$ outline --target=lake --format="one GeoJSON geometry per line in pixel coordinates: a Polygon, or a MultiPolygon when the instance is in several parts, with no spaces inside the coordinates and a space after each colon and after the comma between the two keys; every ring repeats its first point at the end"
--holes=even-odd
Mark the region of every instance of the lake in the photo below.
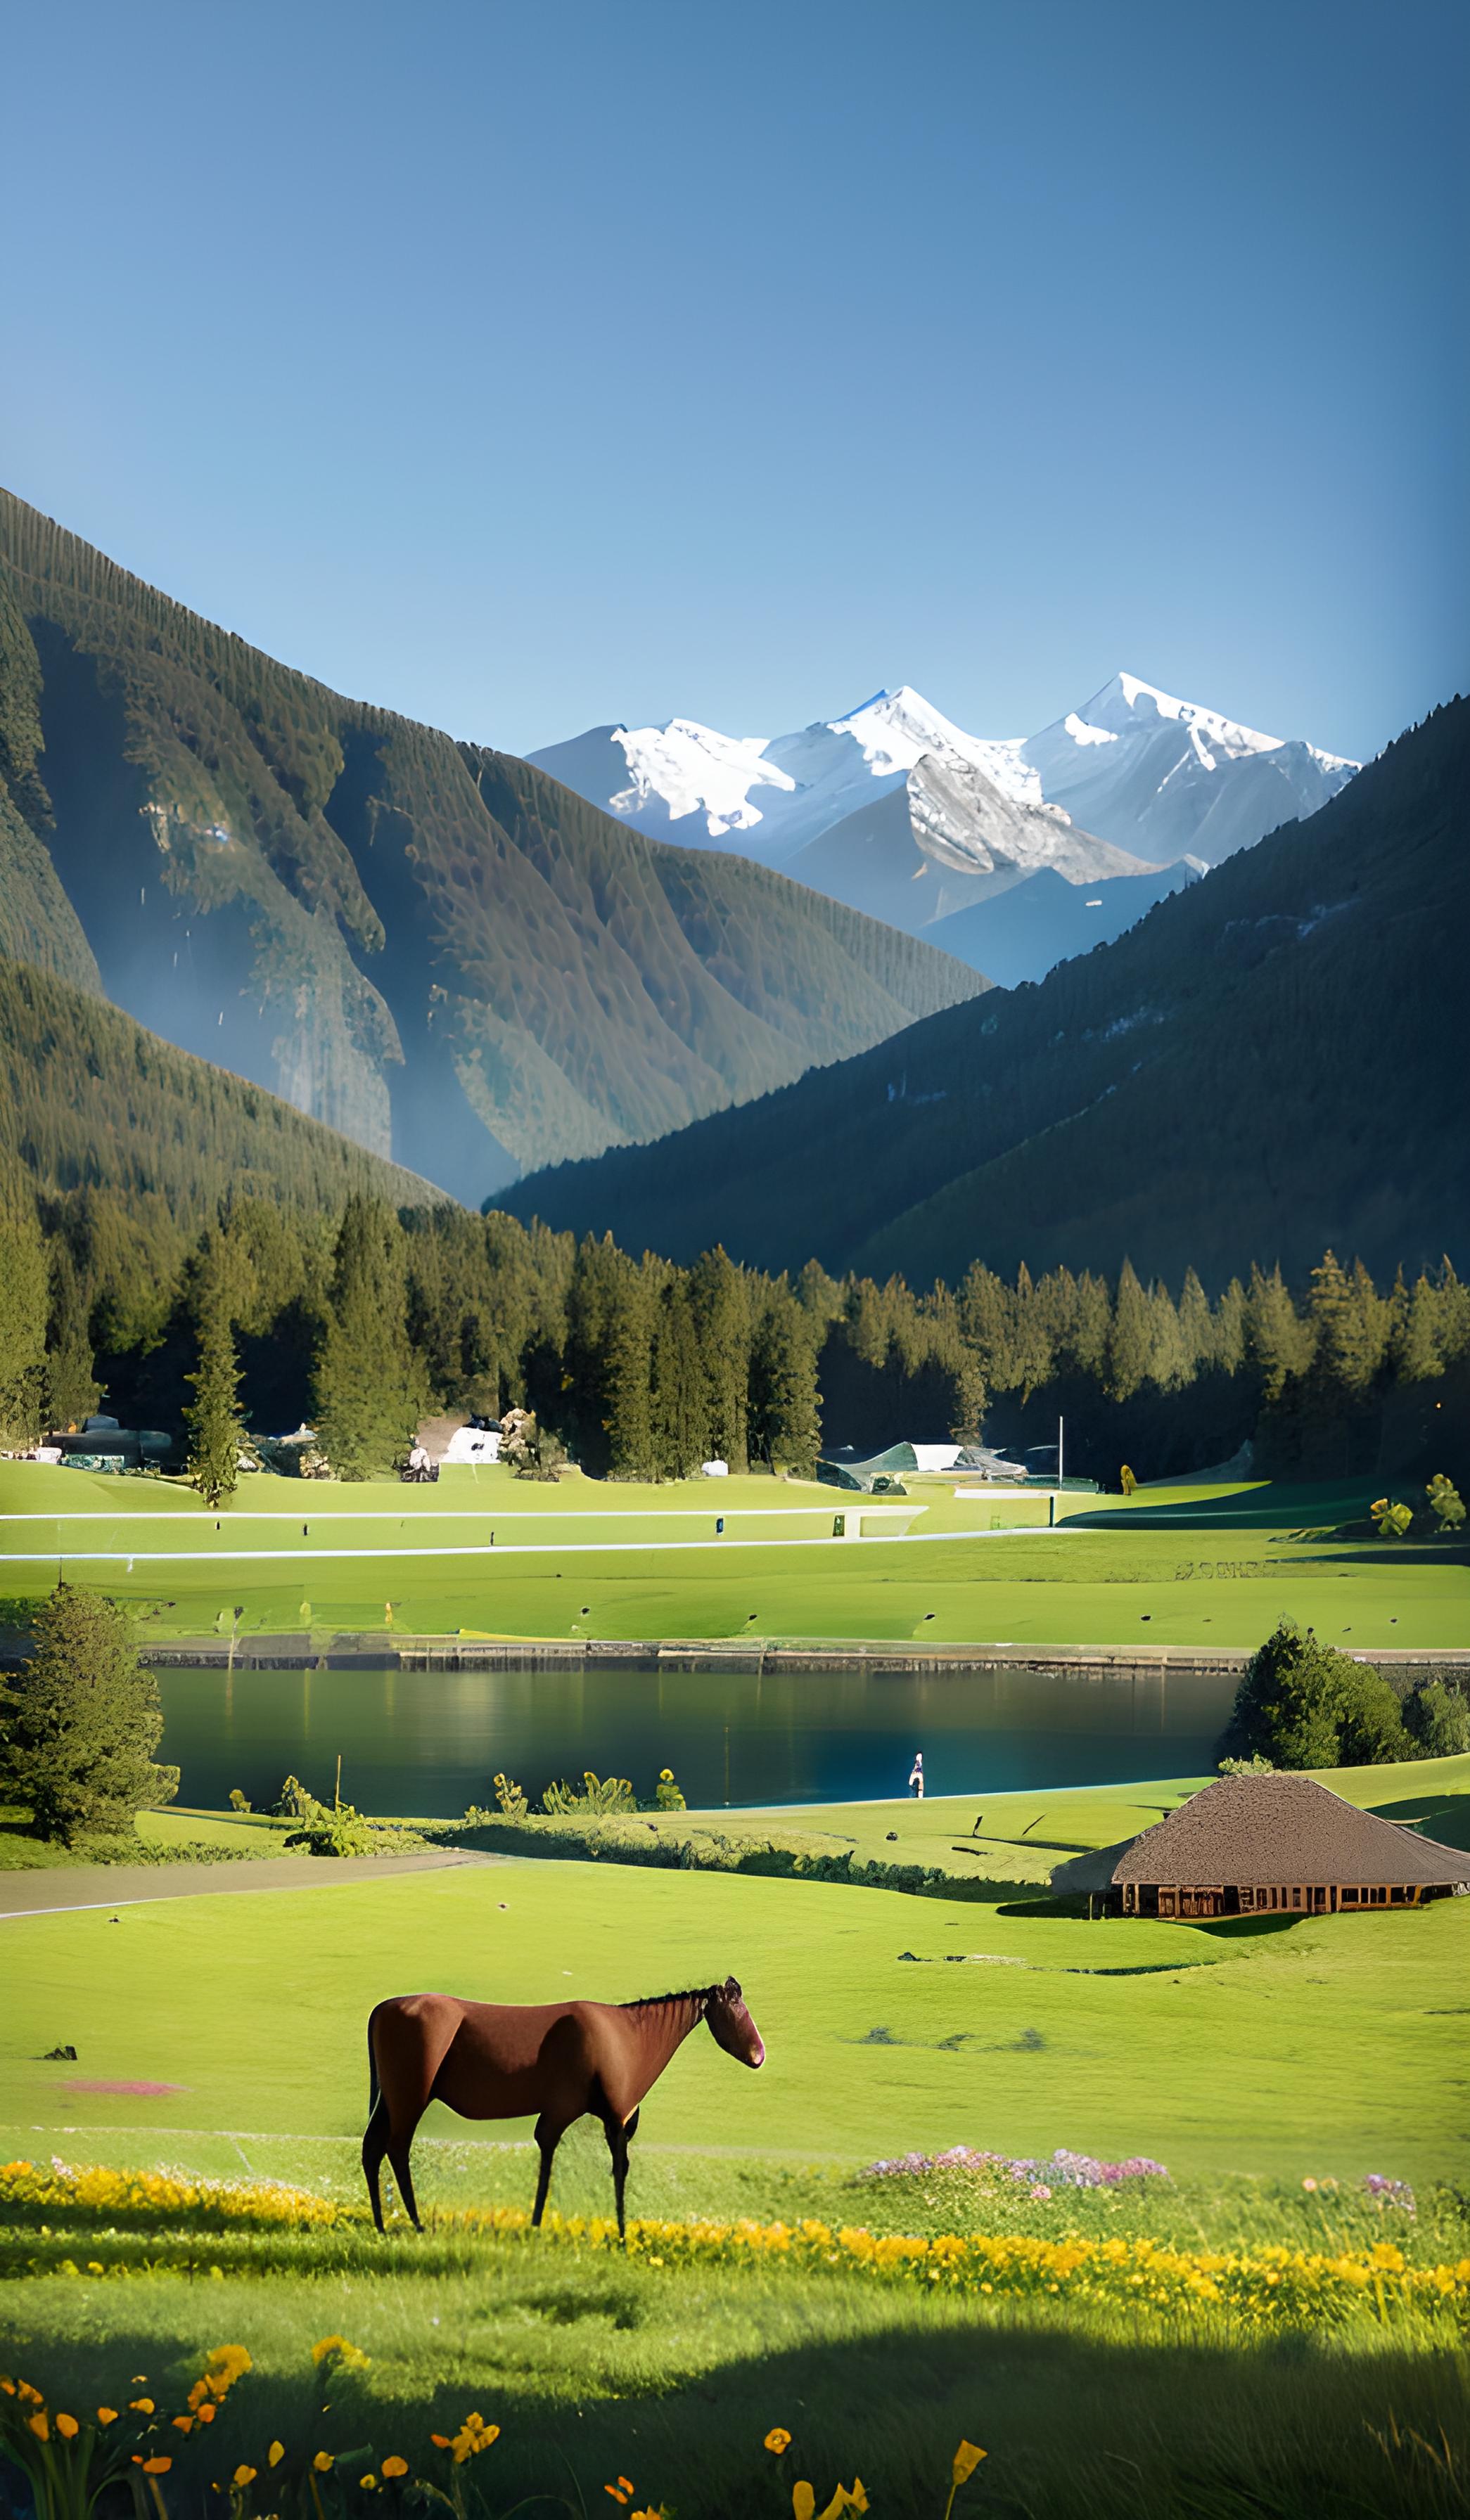
{"type": "Polygon", "coordinates": [[[162,1670],[159,1675],[166,1724],[161,1756],[181,1766],[181,1802],[217,1808],[236,1786],[257,1807],[273,1802],[288,1772],[330,1800],[341,1752],[343,1797],[371,1815],[457,1817],[471,1801],[489,1805],[497,1770],[517,1779],[535,1801],[550,1780],[589,1771],[630,1777],[638,1795],[650,1799],[659,1770],[671,1767],[691,1806],[859,1800],[903,1794],[915,1749],[922,1749],[931,1793],[989,1792],[1144,1779],[1207,1772],[1234,1691],[1230,1678],[1190,1673],[1121,1675],[1015,1672],[683,1673],[626,1665],[611,1671],[162,1670]]]}

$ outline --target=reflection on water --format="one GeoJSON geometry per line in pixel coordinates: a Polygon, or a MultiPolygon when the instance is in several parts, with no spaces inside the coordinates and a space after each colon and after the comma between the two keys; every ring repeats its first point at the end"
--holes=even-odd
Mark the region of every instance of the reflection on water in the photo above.
{"type": "Polygon", "coordinates": [[[330,1797],[341,1751],[344,1797],[368,1813],[456,1817],[471,1801],[489,1804],[496,1771],[515,1777],[534,1799],[556,1777],[619,1773],[649,1797],[660,1768],[671,1767],[692,1806],[877,1798],[903,1794],[914,1751],[922,1748],[930,1792],[970,1792],[1108,1782],[1193,1774],[1208,1768],[1233,1693],[1230,1680],[1185,1673],[1100,1677],[1035,1672],[955,1673],[690,1674],[623,1666],[607,1672],[161,1671],[165,1729],[161,1756],[180,1765],[183,1803],[218,1807],[237,1786],[257,1806],[273,1800],[287,1772],[330,1797]]]}

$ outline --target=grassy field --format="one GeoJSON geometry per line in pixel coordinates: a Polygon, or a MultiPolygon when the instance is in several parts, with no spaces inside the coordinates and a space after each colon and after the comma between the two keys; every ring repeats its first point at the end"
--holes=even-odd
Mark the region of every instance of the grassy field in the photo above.
{"type": "Polygon", "coordinates": [[[915,1481],[908,1500],[861,1502],[862,1539],[833,1539],[833,1515],[855,1508],[833,1490],[762,1478],[638,1489],[573,1479],[542,1488],[499,1470],[450,1470],[434,1489],[253,1479],[216,1515],[177,1484],[0,1462],[0,1598],[33,1596],[64,1572],[131,1603],[148,1635],[353,1634],[663,1640],[849,1641],[893,1643],[1250,1649],[1286,1614],[1352,1649],[1461,1647],[1470,1636],[1470,1551],[1455,1545],[1381,1542],[1365,1523],[1363,1487],[1144,1490],[1131,1502],[1064,1497],[1055,1530],[1038,1497],[957,1498],[946,1483],[915,1481]]]}
{"type": "MultiPolygon", "coordinates": [[[[1144,2232],[1181,2248],[1344,2250],[1386,2240],[1426,2266],[1470,2253],[1462,2191],[1470,2182],[1470,1904],[1278,1926],[1085,1922],[1018,1897],[984,1904],[727,1875],[509,1862],[449,1872],[229,1895],[0,1920],[7,2000],[0,2039],[0,2152],[297,2182],[325,2198],[357,2199],[366,2011],[381,1995],[427,1985],[514,2001],[578,1991],[611,1999],[737,1972],[769,2047],[761,2073],[743,2072],[697,2032],[645,2104],[628,2195],[637,2216],[800,2218],[897,2231],[1144,2232]],[[958,2143],[1041,2157],[1058,2145],[1165,2162],[1172,2182],[1142,2195],[977,2196],[953,2176],[865,2181],[868,2161],[958,2143]],[[1357,2191],[1370,2170],[1416,2183],[1419,2217],[1377,2215],[1357,2191]]],[[[1450,2455],[1463,2460],[1465,2359],[1448,2331],[1371,2308],[1344,2328],[1257,2333],[1093,2302],[962,2298],[818,2269],[680,2265],[523,2241],[196,2238],[164,2212],[136,2239],[55,2214],[11,2231],[0,2287],[0,2364],[39,2378],[61,2405],[140,2371],[180,2387],[221,2339],[244,2342],[257,2363],[213,2450],[256,2463],[270,2436],[429,2458],[428,2438],[477,2407],[505,2436],[474,2468],[487,2513],[543,2491],[589,2509],[620,2473],[691,2520],[789,2510],[793,2474],[827,2494],[861,2472],[878,2513],[942,2515],[950,2452],[963,2434],[991,2454],[959,2511],[1257,2520],[1352,2511],[1417,2520],[1464,2508],[1450,2455]],[[372,2361],[318,2418],[308,2350],[324,2334],[346,2334],[372,2361]],[[781,2469],[759,2445],[777,2422],[798,2436],[781,2469]]],[[[416,2151],[420,2198],[441,2210],[528,2201],[533,2164],[524,2125],[472,2129],[434,2107],[416,2151]]],[[[1186,1781],[1145,1788],[992,1799],[982,1816],[997,1846],[1106,1842],[1188,1790],[1186,1781]]],[[[927,1862],[974,1823],[971,1798],[768,1817],[927,1862]]],[[[1334,1776],[1355,1800],[1470,1812],[1470,1759],[1334,1776]]],[[[577,2128],[561,2150],[552,2200],[566,2213],[605,2213],[610,2195],[602,2138],[577,2128]]]]}
{"type": "Polygon", "coordinates": [[[0,2104],[7,2144],[66,2131],[69,2148],[148,2135],[164,2156],[207,2169],[281,2170],[283,2145],[349,2139],[364,2111],[363,2021],[380,1995],[425,1985],[520,2002],[573,1989],[616,1999],[735,1972],[742,1977],[772,2053],[758,2076],[739,2072],[703,2037],[690,2047],[646,2110],[639,2158],[671,2144],[764,2158],[849,2161],[965,2141],[1028,2154],[1065,2144],[1112,2157],[1146,2151],[1190,2174],[1464,2177],[1470,2166],[1467,2049],[1457,2027],[1470,1974],[1470,1902],[1445,1901],[1420,1913],[1209,1928],[1056,1916],[1021,1900],[990,1905],[749,1877],[536,1862],[279,1892],[249,1891],[108,1911],[2,1919],[8,1997],[0,2104]],[[133,2081],[178,2087],[134,2097],[79,2085],[133,2081]],[[66,2043],[79,2050],[75,2066],[38,2061],[66,2043]]]}

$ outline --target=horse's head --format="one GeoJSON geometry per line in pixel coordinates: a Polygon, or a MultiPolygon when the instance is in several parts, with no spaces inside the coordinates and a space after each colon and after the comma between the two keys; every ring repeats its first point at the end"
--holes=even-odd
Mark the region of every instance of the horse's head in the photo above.
{"type": "Polygon", "coordinates": [[[732,1975],[719,1987],[712,1989],[707,2002],[706,2016],[709,2028],[719,2046],[739,2061],[752,2068],[761,2066],[765,2055],[764,2044],[744,2001],[739,1983],[732,1975]]]}

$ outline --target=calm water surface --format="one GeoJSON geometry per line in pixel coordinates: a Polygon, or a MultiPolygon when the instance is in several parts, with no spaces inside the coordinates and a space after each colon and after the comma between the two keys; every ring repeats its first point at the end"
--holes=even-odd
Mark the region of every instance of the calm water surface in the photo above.
{"type": "Polygon", "coordinates": [[[1208,1769],[1234,1691],[1231,1681],[1191,1675],[1091,1678],[1059,1674],[677,1674],[626,1666],[611,1672],[162,1671],[159,1676],[166,1721],[161,1756],[180,1765],[182,1803],[217,1807],[237,1785],[257,1806],[274,1799],[287,1773],[330,1797],[341,1751],[344,1797],[372,1815],[458,1816],[470,1802],[491,1803],[496,1771],[513,1776],[534,1799],[555,1778],[618,1773],[650,1797],[659,1769],[671,1767],[691,1805],[792,1803],[902,1795],[915,1749],[922,1749],[930,1792],[946,1793],[1100,1783],[1193,1774],[1208,1769]]]}

